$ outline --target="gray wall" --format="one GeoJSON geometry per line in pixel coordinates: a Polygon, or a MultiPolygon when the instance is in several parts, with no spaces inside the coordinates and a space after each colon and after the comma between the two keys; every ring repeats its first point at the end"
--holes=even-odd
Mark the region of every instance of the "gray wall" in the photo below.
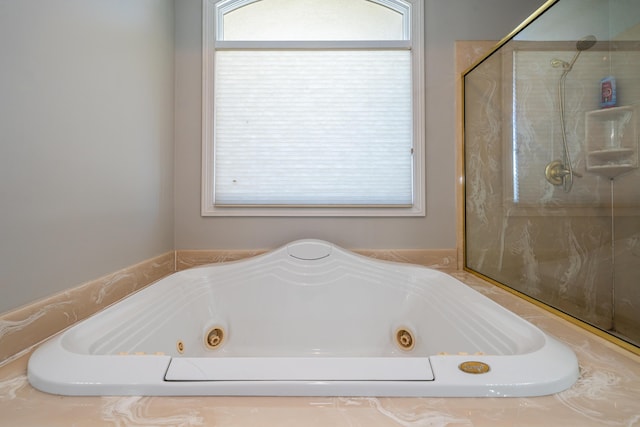
{"type": "Polygon", "coordinates": [[[173,249],[173,0],[0,0],[0,235],[0,313],[173,249]]]}
{"type": "Polygon", "coordinates": [[[420,218],[227,218],[200,216],[201,109],[201,0],[181,0],[176,3],[176,170],[175,238],[177,249],[196,249],[200,248],[229,249],[271,248],[297,238],[310,237],[326,239],[349,248],[456,248],[455,199],[455,106],[454,41],[459,40],[500,40],[543,3],[543,0],[426,0],[426,70],[427,76],[426,191],[427,216],[420,218]]]}
{"type": "Polygon", "coordinates": [[[454,40],[502,38],[544,1],[540,0],[427,0],[427,215],[423,218],[388,219],[280,218],[200,218],[201,0],[175,0],[163,0],[0,0],[0,255],[0,313],[175,248],[247,249],[273,247],[299,237],[319,237],[352,248],[455,248],[455,109],[454,40]]]}

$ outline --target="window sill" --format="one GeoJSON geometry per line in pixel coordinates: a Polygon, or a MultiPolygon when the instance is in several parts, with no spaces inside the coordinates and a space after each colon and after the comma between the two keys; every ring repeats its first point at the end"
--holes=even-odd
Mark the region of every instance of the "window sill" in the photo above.
{"type": "Polygon", "coordinates": [[[372,206],[353,207],[351,206],[335,207],[331,206],[324,207],[316,206],[304,206],[306,207],[295,206],[208,206],[203,204],[201,215],[204,217],[212,216],[225,217],[425,217],[425,209],[421,206],[392,206],[388,207],[372,206]]]}

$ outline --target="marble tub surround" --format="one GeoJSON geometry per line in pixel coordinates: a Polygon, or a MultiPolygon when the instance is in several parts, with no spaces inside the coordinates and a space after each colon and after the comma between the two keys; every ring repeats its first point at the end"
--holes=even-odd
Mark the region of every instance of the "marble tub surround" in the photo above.
{"type": "Polygon", "coordinates": [[[532,398],[382,398],[298,397],[294,398],[218,397],[144,397],[140,396],[64,397],[39,392],[29,385],[26,376],[27,353],[0,367],[0,425],[21,426],[85,426],[124,425],[252,427],[267,426],[365,426],[369,427],[414,426],[521,427],[554,425],[568,427],[634,426],[640,424],[640,408],[637,400],[640,393],[640,358],[468,273],[455,271],[452,275],[569,345],[577,354],[581,369],[581,377],[573,387],[556,395],[532,398]]]}
{"type": "Polygon", "coordinates": [[[175,254],[170,252],[93,280],[76,287],[4,314],[0,316],[0,366],[9,358],[26,349],[136,291],[175,271],[175,254]]]}
{"type": "Polygon", "coordinates": [[[353,250],[355,253],[376,259],[395,262],[416,264],[443,271],[449,272],[457,270],[457,253],[455,249],[443,249],[441,250],[353,250]]]}
{"type": "Polygon", "coordinates": [[[178,250],[176,253],[176,271],[181,271],[190,268],[204,265],[214,263],[238,261],[250,257],[262,254],[268,251],[264,250],[186,250],[178,250]]]}
{"type": "MultiPolygon", "coordinates": [[[[457,255],[455,249],[428,250],[420,249],[375,250],[367,249],[352,249],[351,251],[361,255],[380,260],[396,262],[416,264],[444,271],[451,271],[457,269],[457,255]]],[[[239,250],[178,250],[176,253],[176,270],[179,271],[197,266],[213,263],[233,261],[239,260],[267,252],[266,250],[245,251],[239,250]]]]}

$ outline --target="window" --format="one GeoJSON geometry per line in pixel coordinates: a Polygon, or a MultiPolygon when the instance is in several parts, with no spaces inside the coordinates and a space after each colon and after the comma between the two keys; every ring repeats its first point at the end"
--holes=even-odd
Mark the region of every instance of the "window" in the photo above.
{"type": "Polygon", "coordinates": [[[204,0],[203,120],[203,164],[202,215],[286,216],[424,216],[422,13],[422,0],[204,0]]]}

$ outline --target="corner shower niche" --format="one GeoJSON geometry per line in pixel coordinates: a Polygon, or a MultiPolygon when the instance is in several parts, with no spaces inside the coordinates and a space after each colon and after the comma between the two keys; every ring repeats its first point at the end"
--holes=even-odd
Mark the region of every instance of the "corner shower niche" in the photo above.
{"type": "Polygon", "coordinates": [[[638,105],[609,108],[587,112],[585,121],[586,131],[587,156],[586,167],[588,172],[612,179],[622,174],[638,168],[638,105]]]}

